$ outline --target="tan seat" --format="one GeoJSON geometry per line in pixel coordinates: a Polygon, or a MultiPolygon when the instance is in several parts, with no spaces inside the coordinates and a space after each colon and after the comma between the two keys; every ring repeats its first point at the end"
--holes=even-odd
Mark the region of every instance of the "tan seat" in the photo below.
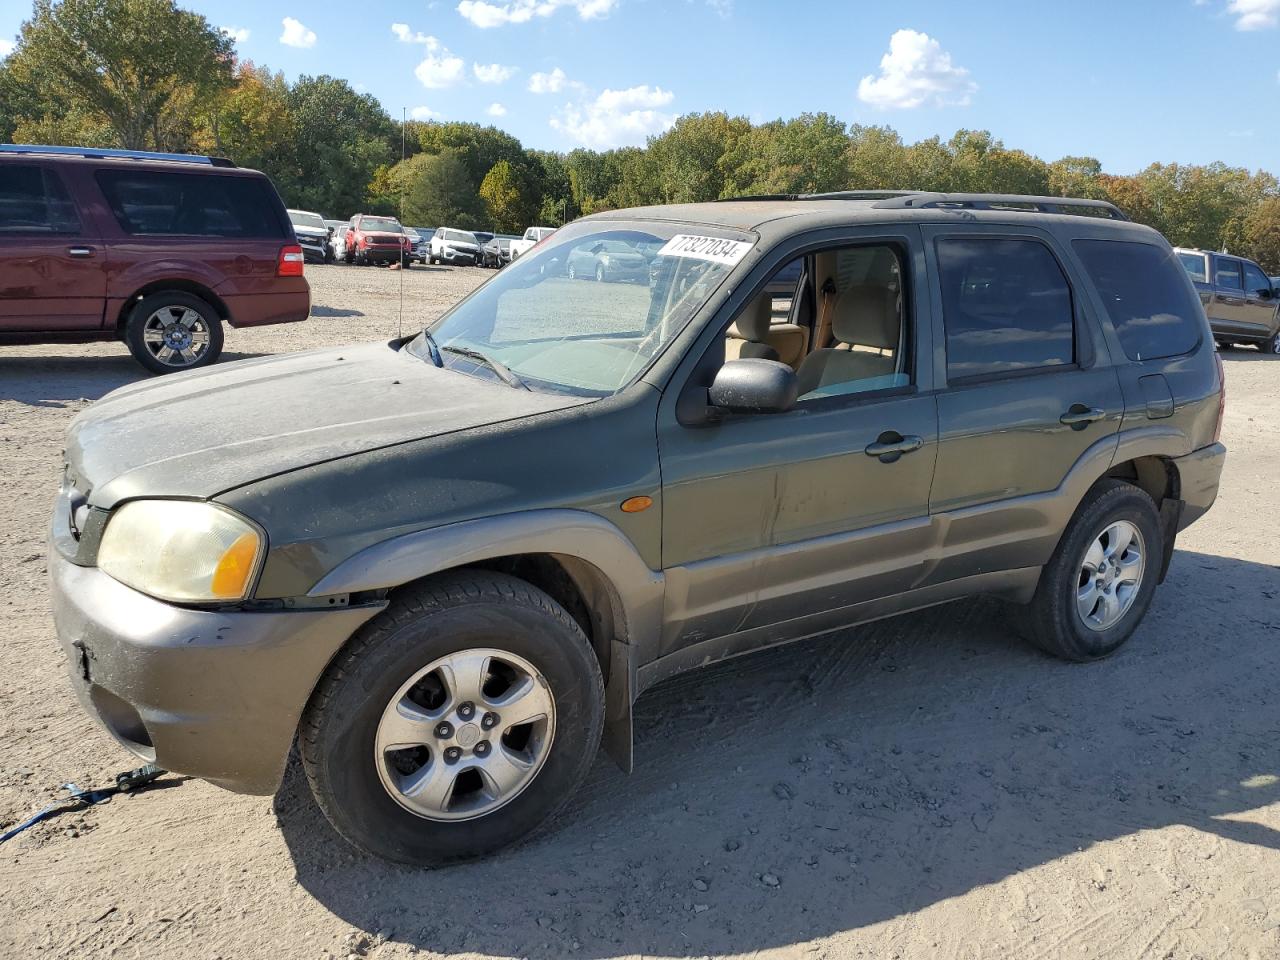
{"type": "Polygon", "coordinates": [[[726,361],[741,358],[780,360],[779,352],[767,342],[772,320],[772,296],[766,293],[758,296],[744,308],[727,331],[725,349],[726,361]]]}
{"type": "Polygon", "coordinates": [[[831,308],[831,331],[837,346],[815,351],[804,359],[797,373],[799,394],[803,395],[825,386],[895,374],[901,329],[896,292],[884,286],[855,285],[838,294],[831,308]],[[878,353],[858,347],[892,351],[888,353],[878,353]]]}

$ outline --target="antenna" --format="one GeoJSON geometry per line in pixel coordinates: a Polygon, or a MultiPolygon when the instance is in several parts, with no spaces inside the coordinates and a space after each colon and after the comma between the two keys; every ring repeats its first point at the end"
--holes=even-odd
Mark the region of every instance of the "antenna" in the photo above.
{"type": "MultiPolygon", "coordinates": [[[[397,329],[397,339],[401,339],[403,335],[404,281],[404,274],[409,265],[405,256],[404,247],[402,242],[400,252],[399,293],[399,299],[397,329]]],[[[402,149],[401,164],[405,161],[406,147],[407,108],[402,107],[402,149]]],[[[402,230],[405,230],[403,213],[404,199],[404,189],[402,184],[398,197],[398,217],[402,230]]],[[[402,182],[404,172],[402,166],[402,182]]]]}

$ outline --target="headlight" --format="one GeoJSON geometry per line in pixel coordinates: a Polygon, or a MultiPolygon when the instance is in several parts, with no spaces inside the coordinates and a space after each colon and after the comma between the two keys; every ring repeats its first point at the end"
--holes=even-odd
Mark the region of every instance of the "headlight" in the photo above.
{"type": "Polygon", "coordinates": [[[129,502],[115,511],[108,523],[98,550],[98,566],[102,571],[133,588],[160,599],[183,602],[236,601],[246,598],[265,552],[265,538],[254,525],[229,510],[206,502],[174,500],[142,500],[129,502]]]}

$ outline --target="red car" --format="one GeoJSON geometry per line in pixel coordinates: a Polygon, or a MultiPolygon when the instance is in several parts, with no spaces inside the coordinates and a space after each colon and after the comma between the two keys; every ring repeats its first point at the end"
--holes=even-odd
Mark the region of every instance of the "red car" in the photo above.
{"type": "Polygon", "coordinates": [[[220,158],[98,149],[0,144],[0,344],[122,340],[142,366],[158,374],[213,364],[223,347],[223,326],[244,327],[305,320],[310,310],[310,291],[303,274],[303,257],[282,202],[268,177],[220,158]]]}
{"type": "Polygon", "coordinates": [[[387,264],[399,262],[408,267],[413,255],[412,240],[398,221],[391,217],[357,214],[351,218],[346,240],[346,262],[360,265],[371,264],[387,264]]]}

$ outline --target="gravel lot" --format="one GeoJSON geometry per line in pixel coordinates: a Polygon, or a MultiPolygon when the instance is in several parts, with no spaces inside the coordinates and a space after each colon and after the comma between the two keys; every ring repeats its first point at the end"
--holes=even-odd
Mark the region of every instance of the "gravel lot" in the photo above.
{"type": "MultiPolygon", "coordinates": [[[[1134,639],[1113,661],[1081,667],[1045,658],[1011,636],[1003,607],[988,601],[963,602],[713,667],[663,684],[638,702],[637,772],[628,778],[602,760],[558,827],[529,845],[485,862],[433,873],[401,869],[354,854],[326,827],[295,767],[276,799],[236,796],[197,781],[168,777],[157,790],[49,821],[0,847],[0,957],[383,958],[438,955],[564,957],[749,955],[845,958],[1280,957],[1280,630],[1275,479],[1280,473],[1280,362],[1245,349],[1225,353],[1230,392],[1225,437],[1231,452],[1217,508],[1181,538],[1171,574],[1134,639]]],[[[118,344],[0,348],[0,596],[7,640],[0,650],[0,826],[15,823],[56,798],[58,784],[102,785],[134,763],[76,706],[53,635],[44,580],[44,532],[66,423],[95,398],[143,375],[118,344]]],[[[309,323],[228,334],[228,359],[394,335],[402,280],[408,331],[490,275],[478,269],[420,268],[402,271],[308,266],[316,306],[309,323]]]]}

